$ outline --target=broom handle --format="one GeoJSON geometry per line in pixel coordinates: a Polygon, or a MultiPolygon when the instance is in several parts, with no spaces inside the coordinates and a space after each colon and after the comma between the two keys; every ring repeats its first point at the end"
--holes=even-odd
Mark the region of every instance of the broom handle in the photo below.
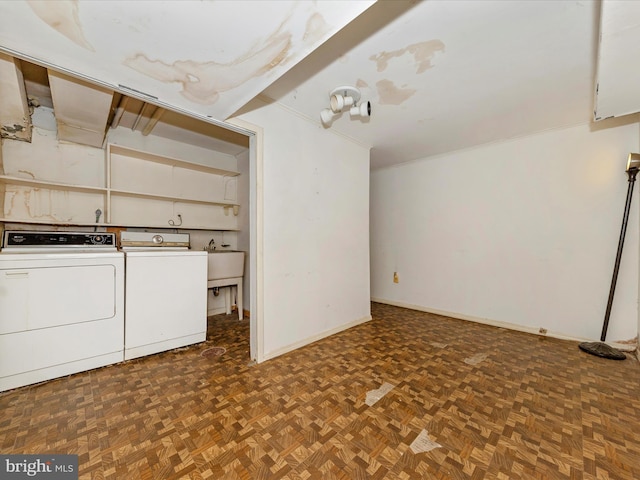
{"type": "Polygon", "coordinates": [[[619,239],[614,269],[610,289],[602,332],[600,340],[604,342],[606,337],[609,321],[618,275],[623,248],[628,220],[634,185],[638,171],[636,170],[631,170],[627,172],[628,176],[628,188],[626,200],[622,226],[619,239]]]}

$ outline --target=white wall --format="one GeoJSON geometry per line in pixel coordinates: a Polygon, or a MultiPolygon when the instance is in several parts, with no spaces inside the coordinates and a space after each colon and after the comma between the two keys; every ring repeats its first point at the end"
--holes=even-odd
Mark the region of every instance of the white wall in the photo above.
{"type": "Polygon", "coordinates": [[[245,265],[243,283],[243,309],[251,311],[250,282],[251,284],[250,266],[252,259],[250,255],[250,180],[250,153],[248,149],[237,156],[237,167],[240,174],[238,182],[238,203],[246,207],[240,209],[238,216],[238,226],[240,230],[237,234],[237,249],[241,250],[245,252],[245,265]]]}
{"type": "MultiPolygon", "coordinates": [[[[524,330],[537,331],[541,326],[553,334],[577,338],[599,339],[610,285],[627,188],[627,177],[624,170],[628,153],[637,151],[640,144],[638,123],[594,131],[588,126],[575,127],[453,153],[373,172],[371,176],[371,290],[374,299],[491,323],[506,322],[524,330]],[[400,283],[393,284],[393,271],[398,271],[400,283]]],[[[637,191],[634,198],[607,340],[619,341],[634,338],[638,330],[639,195],[637,191]]]]}
{"type": "Polygon", "coordinates": [[[264,357],[270,358],[353,325],[370,319],[369,258],[369,153],[367,149],[281,107],[260,102],[259,109],[243,114],[241,118],[264,129],[263,167],[263,307],[264,357]]]}

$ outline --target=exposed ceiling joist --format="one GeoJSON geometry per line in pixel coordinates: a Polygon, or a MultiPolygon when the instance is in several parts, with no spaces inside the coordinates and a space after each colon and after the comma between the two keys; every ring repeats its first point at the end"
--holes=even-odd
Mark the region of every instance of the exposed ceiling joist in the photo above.
{"type": "Polygon", "coordinates": [[[143,136],[149,135],[153,129],[157,124],[162,116],[165,110],[160,107],[156,107],[151,117],[148,121],[144,127],[142,131],[143,136]]]}
{"type": "Polygon", "coordinates": [[[31,142],[32,126],[25,86],[19,60],[4,54],[0,52],[0,137],[5,138],[31,142]]]}
{"type": "Polygon", "coordinates": [[[58,130],[58,139],[97,147],[102,147],[106,133],[113,97],[113,91],[49,70],[48,74],[58,130]]]}
{"type": "Polygon", "coordinates": [[[143,103],[131,128],[132,132],[136,130],[138,125],[143,117],[147,117],[147,113],[150,109],[151,107],[147,102],[143,103]]]}
{"type": "Polygon", "coordinates": [[[129,99],[129,97],[121,95],[117,103],[117,107],[116,107],[114,116],[110,124],[110,127],[116,129],[119,125],[122,117],[126,110],[129,99]]]}

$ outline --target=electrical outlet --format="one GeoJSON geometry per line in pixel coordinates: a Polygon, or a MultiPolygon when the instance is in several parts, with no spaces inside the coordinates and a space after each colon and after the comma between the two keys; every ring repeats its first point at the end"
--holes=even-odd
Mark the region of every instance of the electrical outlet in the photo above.
{"type": "Polygon", "coordinates": [[[542,327],[539,328],[539,333],[543,335],[546,335],[547,333],[547,329],[542,327]]]}
{"type": "Polygon", "coordinates": [[[393,277],[393,282],[395,283],[399,283],[399,277],[397,273],[398,272],[394,272],[393,277]]]}

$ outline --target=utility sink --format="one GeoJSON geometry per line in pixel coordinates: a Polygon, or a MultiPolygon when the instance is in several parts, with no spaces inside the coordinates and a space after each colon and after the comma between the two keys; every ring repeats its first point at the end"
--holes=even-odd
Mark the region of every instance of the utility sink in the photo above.
{"type": "Polygon", "coordinates": [[[208,252],[208,280],[216,280],[229,278],[242,277],[244,273],[244,264],[245,252],[232,250],[222,250],[218,251],[208,252]]]}

